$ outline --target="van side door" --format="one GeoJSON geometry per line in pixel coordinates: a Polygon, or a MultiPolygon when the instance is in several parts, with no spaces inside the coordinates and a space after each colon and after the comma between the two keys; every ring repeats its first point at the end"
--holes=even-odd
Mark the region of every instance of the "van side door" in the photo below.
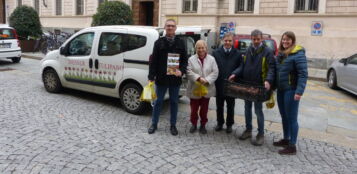
{"type": "Polygon", "coordinates": [[[76,36],[72,39],[64,46],[64,50],[65,54],[60,56],[61,70],[59,74],[64,80],[64,86],[76,89],[88,91],[92,91],[93,90],[91,77],[93,65],[91,61],[91,57],[93,52],[93,46],[95,35],[95,31],[87,31],[89,32],[84,32],[76,36]]]}
{"type": "Polygon", "coordinates": [[[94,84],[95,92],[101,94],[111,96],[118,97],[118,82],[120,82],[122,78],[124,69],[123,64],[124,55],[126,50],[126,41],[127,43],[126,37],[127,29],[117,29],[113,30],[101,31],[98,44],[98,48],[96,49],[93,57],[95,77],[95,82],[94,84]]]}

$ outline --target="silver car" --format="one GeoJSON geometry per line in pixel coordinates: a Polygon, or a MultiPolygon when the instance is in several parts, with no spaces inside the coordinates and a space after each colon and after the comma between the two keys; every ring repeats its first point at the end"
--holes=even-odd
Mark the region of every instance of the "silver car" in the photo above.
{"type": "Polygon", "coordinates": [[[333,89],[341,88],[354,94],[357,95],[357,54],[355,54],[351,56],[350,57],[341,59],[332,63],[327,72],[327,74],[328,86],[333,89]]]}

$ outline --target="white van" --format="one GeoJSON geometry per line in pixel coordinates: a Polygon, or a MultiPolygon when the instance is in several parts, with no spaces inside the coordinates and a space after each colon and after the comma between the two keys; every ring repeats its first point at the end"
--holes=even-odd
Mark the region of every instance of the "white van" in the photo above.
{"type": "MultiPolygon", "coordinates": [[[[142,114],[151,104],[139,100],[140,95],[143,88],[148,82],[148,66],[154,43],[163,33],[163,29],[156,27],[132,26],[101,26],[99,27],[92,27],[84,29],[76,33],[63,44],[60,49],[48,53],[45,58],[41,61],[42,77],[45,88],[48,92],[58,92],[64,87],[120,98],[121,103],[127,112],[135,114],[142,114]]],[[[195,39],[186,35],[191,33],[184,34],[182,33],[176,36],[185,39],[187,54],[191,56],[194,52],[195,39]]],[[[183,95],[185,84],[179,94],[183,95]]],[[[180,28],[180,31],[184,30],[180,28]]]]}

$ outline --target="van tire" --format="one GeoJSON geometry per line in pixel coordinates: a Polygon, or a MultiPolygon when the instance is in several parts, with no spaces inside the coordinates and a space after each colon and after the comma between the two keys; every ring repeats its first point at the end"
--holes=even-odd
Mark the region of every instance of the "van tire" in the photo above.
{"type": "Polygon", "coordinates": [[[62,90],[62,86],[59,78],[55,70],[51,69],[48,69],[44,71],[42,75],[42,79],[44,84],[45,90],[51,93],[58,93],[62,90]]]}
{"type": "Polygon", "coordinates": [[[11,62],[15,63],[19,63],[21,59],[21,57],[14,57],[10,59],[13,61],[11,62]]]}
{"type": "Polygon", "coordinates": [[[137,84],[133,83],[127,83],[123,88],[120,93],[120,98],[121,104],[127,112],[137,115],[145,113],[148,109],[149,107],[149,103],[140,101],[140,96],[142,91],[142,87],[137,84]]]}

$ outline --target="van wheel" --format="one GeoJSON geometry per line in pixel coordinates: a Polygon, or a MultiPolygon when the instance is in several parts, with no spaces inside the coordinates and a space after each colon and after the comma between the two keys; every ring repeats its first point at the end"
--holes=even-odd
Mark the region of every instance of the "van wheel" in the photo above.
{"type": "Polygon", "coordinates": [[[19,63],[21,59],[21,57],[14,57],[13,59],[12,57],[12,62],[15,63],[19,63]]]}
{"type": "Polygon", "coordinates": [[[138,115],[143,113],[148,109],[149,105],[149,103],[140,101],[140,96],[142,91],[142,87],[134,83],[129,83],[124,86],[120,93],[120,100],[122,105],[127,112],[138,115]]]}
{"type": "Polygon", "coordinates": [[[335,70],[332,69],[332,71],[331,69],[328,75],[328,85],[331,89],[335,89],[339,88],[337,86],[337,79],[335,70]]]}
{"type": "Polygon", "coordinates": [[[51,69],[47,69],[49,70],[45,70],[42,75],[42,79],[44,84],[45,89],[49,92],[52,93],[57,93],[61,91],[62,87],[60,80],[55,70],[51,69]]]}

